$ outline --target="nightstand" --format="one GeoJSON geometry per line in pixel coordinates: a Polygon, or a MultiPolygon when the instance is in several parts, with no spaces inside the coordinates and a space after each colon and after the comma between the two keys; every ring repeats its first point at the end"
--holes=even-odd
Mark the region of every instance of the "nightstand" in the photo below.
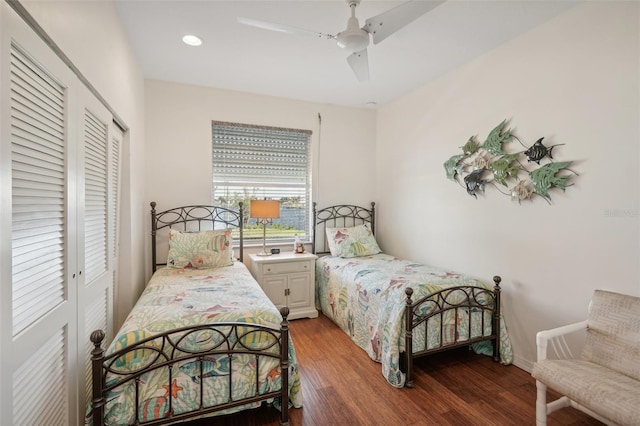
{"type": "Polygon", "coordinates": [[[251,262],[250,271],[265,293],[278,308],[286,306],[290,309],[289,319],[308,318],[314,318],[319,315],[315,307],[315,263],[316,255],[307,253],[299,254],[289,252],[268,256],[259,256],[255,254],[250,254],[251,262]]]}

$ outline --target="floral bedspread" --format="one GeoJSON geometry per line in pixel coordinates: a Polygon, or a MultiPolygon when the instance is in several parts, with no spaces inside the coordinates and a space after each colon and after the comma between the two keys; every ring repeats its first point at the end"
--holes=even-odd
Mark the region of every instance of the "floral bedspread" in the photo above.
{"type": "MultiPolygon", "coordinates": [[[[232,266],[210,269],[177,269],[163,268],[156,272],[115,338],[106,351],[107,355],[145,338],[167,330],[206,323],[229,321],[263,324],[278,328],[282,319],[280,314],[242,263],[235,261],[232,266]]],[[[280,389],[281,379],[278,359],[261,359],[257,370],[255,358],[247,355],[236,355],[230,370],[228,357],[205,358],[203,362],[189,360],[172,369],[170,381],[168,368],[164,368],[143,376],[140,385],[139,420],[148,420],[164,416],[168,411],[168,394],[172,393],[172,408],[175,414],[198,410],[201,387],[206,407],[228,402],[230,391],[234,400],[253,395],[255,391],[257,373],[260,393],[280,389]],[[229,389],[228,380],[231,373],[233,380],[233,389],[229,389]]],[[[132,424],[135,414],[134,386],[132,382],[126,389],[114,390],[107,398],[105,424],[132,424]]],[[[291,338],[289,344],[290,371],[289,386],[290,406],[302,407],[302,394],[297,361],[291,338]]],[[[143,365],[147,350],[136,351],[125,360],[117,359],[115,364],[143,365]]],[[[255,403],[222,411],[215,414],[226,414],[259,405],[255,403]]],[[[111,380],[108,374],[107,383],[111,380]]]]}
{"type": "MultiPolygon", "coordinates": [[[[493,285],[487,285],[471,277],[422,264],[415,263],[381,253],[376,255],[353,258],[343,258],[328,256],[318,258],[316,265],[316,303],[319,309],[345,331],[358,346],[365,350],[371,359],[381,363],[383,375],[392,386],[404,387],[405,375],[399,369],[399,356],[405,349],[404,329],[405,289],[410,286],[414,291],[412,299],[416,301],[423,296],[448,287],[461,286],[475,286],[492,289],[493,285]]],[[[471,312],[471,330],[466,329],[469,312],[461,308],[456,314],[452,311],[441,320],[445,322],[445,330],[452,330],[452,335],[443,335],[443,345],[468,339],[469,334],[473,337],[491,335],[491,322],[486,313],[483,323],[480,312],[471,312]],[[462,327],[455,328],[455,323],[462,324],[462,327]]],[[[439,332],[428,334],[425,342],[425,333],[416,328],[412,351],[435,347],[441,344],[439,332]]],[[[502,317],[500,323],[500,353],[502,363],[511,364],[513,356],[511,344],[502,317]]],[[[492,354],[491,342],[481,342],[472,345],[478,353],[492,354]]],[[[429,329],[439,329],[439,323],[429,323],[429,329]]]]}

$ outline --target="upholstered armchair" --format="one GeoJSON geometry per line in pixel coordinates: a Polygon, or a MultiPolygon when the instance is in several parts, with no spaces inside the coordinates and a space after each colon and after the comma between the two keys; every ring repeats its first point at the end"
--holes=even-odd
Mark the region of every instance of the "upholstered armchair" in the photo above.
{"type": "Polygon", "coordinates": [[[590,304],[587,320],[574,324],[539,332],[537,336],[537,359],[532,374],[536,381],[537,390],[536,411],[536,425],[542,426],[547,424],[547,415],[563,407],[572,406],[609,425],[640,425],[640,298],[596,289],[590,304]],[[581,331],[586,332],[585,345],[579,357],[574,357],[565,339],[568,334],[581,331]],[[559,392],[562,397],[547,404],[547,387],[559,392]],[[556,354],[553,358],[547,356],[549,348],[556,354]]]}

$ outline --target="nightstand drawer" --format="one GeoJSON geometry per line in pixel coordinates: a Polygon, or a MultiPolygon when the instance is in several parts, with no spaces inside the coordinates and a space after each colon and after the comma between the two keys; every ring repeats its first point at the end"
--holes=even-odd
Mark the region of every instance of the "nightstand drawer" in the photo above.
{"type": "Polygon", "coordinates": [[[292,273],[303,272],[309,272],[312,266],[312,262],[307,261],[303,262],[296,261],[298,262],[289,262],[277,263],[265,264],[263,267],[263,272],[265,275],[280,274],[292,273]]]}

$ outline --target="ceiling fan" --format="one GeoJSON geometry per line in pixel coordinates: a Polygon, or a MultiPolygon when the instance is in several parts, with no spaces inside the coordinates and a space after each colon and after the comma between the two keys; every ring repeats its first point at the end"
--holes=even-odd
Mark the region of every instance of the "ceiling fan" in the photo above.
{"type": "Polygon", "coordinates": [[[268,22],[247,18],[239,17],[238,22],[247,25],[263,29],[281,32],[330,39],[335,40],[340,47],[350,52],[347,61],[359,81],[369,81],[369,68],[367,50],[371,38],[376,45],[416,19],[439,5],[445,1],[409,1],[371,18],[367,19],[361,28],[358,20],[355,15],[356,8],[360,4],[360,0],[345,0],[351,9],[351,16],[347,22],[347,28],[335,35],[307,30],[296,27],[268,22]]]}

